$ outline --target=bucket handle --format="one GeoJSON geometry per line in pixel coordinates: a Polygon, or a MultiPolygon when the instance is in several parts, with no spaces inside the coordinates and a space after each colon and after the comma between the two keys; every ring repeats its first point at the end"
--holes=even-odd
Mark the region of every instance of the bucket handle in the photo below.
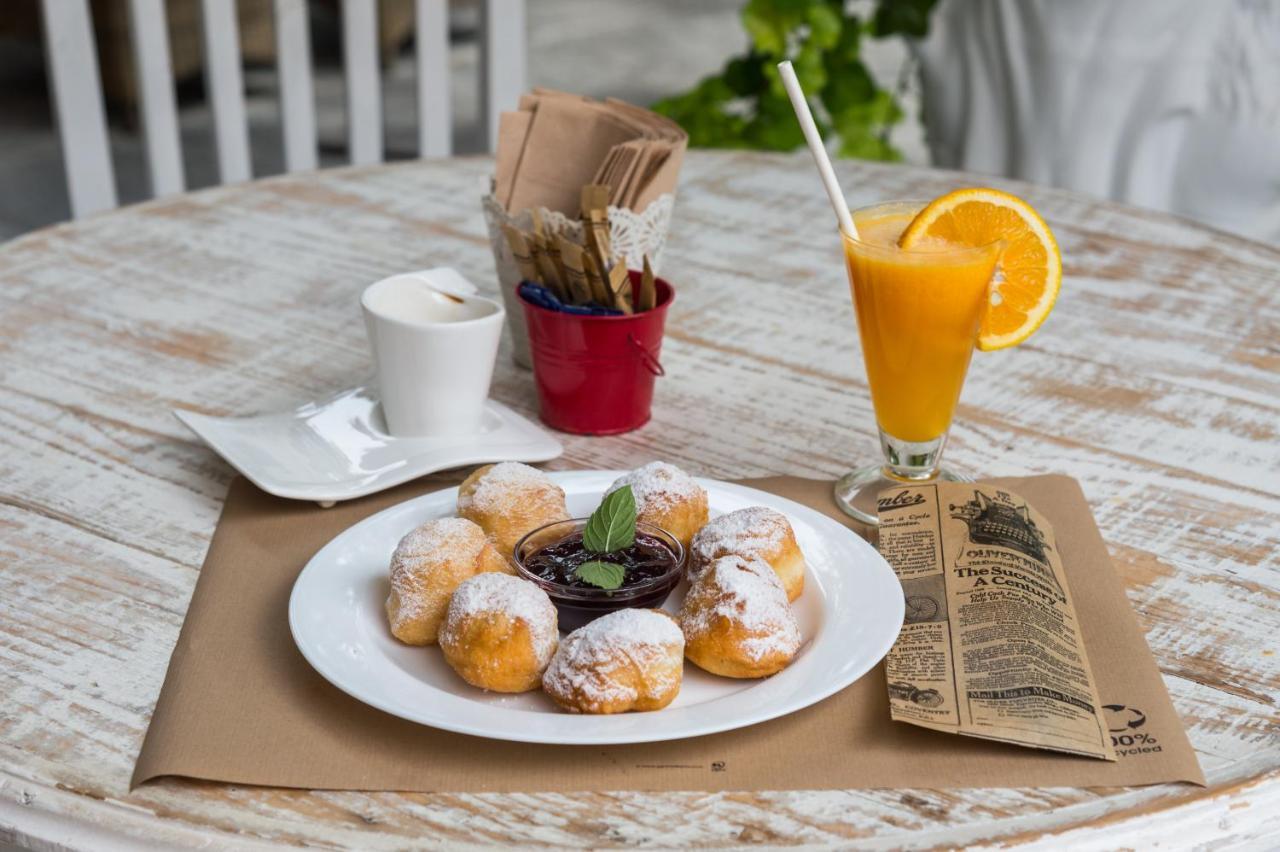
{"type": "Polygon", "coordinates": [[[665,370],[659,360],[642,344],[638,341],[634,335],[629,333],[627,338],[630,342],[639,352],[644,366],[655,376],[660,377],[665,376],[665,370]]]}

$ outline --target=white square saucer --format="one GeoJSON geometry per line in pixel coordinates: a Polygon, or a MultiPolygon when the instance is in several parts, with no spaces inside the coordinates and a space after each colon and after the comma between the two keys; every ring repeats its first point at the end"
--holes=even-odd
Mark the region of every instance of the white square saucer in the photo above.
{"type": "Polygon", "coordinates": [[[266,492],[281,497],[330,503],[368,495],[433,472],[465,465],[501,461],[538,462],[561,456],[564,447],[543,429],[499,402],[487,400],[481,428],[477,434],[452,437],[398,438],[387,433],[380,406],[372,388],[360,386],[299,407],[295,410],[247,417],[214,417],[177,409],[174,415],[245,477],[266,492]]]}

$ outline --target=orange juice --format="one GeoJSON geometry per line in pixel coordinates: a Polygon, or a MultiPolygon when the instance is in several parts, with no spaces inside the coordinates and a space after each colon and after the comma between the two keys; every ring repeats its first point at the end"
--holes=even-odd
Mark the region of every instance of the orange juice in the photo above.
{"type": "Polygon", "coordinates": [[[856,241],[845,235],[844,247],[873,405],[880,430],[900,442],[928,442],[943,438],[950,426],[974,347],[1001,245],[958,248],[945,243],[926,244],[908,252],[897,247],[897,239],[923,204],[894,202],[856,211],[853,216],[860,236],[856,241]]]}

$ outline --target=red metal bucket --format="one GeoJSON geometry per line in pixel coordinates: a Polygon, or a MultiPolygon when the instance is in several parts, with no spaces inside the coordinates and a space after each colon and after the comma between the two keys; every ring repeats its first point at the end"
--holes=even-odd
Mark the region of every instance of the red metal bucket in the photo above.
{"type": "MultiPolygon", "coordinates": [[[[621,433],[637,429],[649,420],[655,378],[665,373],[659,360],[667,309],[674,299],[674,289],[660,277],[655,283],[656,308],[628,316],[590,316],[570,314],[533,305],[522,299],[542,420],[554,429],[578,434],[601,435],[621,433]]],[[[639,290],[640,272],[629,271],[633,293],[639,290]]]]}

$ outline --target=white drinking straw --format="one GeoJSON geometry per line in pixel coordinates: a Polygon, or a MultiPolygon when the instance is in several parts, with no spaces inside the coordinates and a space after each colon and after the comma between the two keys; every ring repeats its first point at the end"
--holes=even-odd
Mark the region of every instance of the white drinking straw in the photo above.
{"type": "Polygon", "coordinates": [[[853,239],[858,239],[858,233],[847,204],[834,172],[828,155],[791,62],[784,61],[777,64],[779,72],[840,225],[843,232],[853,239]]]}

